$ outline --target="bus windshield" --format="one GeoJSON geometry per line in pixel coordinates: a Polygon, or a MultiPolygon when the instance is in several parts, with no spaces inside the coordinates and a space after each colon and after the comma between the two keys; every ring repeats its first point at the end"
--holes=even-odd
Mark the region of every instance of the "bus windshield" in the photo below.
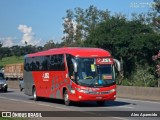
{"type": "Polygon", "coordinates": [[[93,87],[101,87],[113,85],[115,84],[114,69],[113,65],[111,64],[96,64],[95,62],[95,58],[76,58],[77,64],[78,65],[77,68],[77,82],[79,85],[93,87]]]}

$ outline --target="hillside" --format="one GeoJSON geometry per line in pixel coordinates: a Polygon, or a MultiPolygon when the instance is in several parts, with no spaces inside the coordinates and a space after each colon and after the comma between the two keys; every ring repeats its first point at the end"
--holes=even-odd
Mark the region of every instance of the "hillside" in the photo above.
{"type": "Polygon", "coordinates": [[[8,64],[21,63],[23,63],[23,56],[19,57],[15,56],[10,56],[12,57],[6,57],[1,59],[3,60],[0,60],[0,66],[4,66],[8,64]]]}

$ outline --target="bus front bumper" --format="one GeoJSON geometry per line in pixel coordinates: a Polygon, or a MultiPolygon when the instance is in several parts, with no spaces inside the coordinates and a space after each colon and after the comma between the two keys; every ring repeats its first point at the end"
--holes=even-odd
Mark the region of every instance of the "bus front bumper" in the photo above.
{"type": "Polygon", "coordinates": [[[116,91],[114,91],[109,93],[103,94],[100,93],[102,92],[95,92],[95,95],[93,92],[92,94],[88,93],[76,92],[76,94],[71,94],[73,93],[70,94],[69,99],[72,101],[104,101],[115,100],[116,98],[116,91]]]}

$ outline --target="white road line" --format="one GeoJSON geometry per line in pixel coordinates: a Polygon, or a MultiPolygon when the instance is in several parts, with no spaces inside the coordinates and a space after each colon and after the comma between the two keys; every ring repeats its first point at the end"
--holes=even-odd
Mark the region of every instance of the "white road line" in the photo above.
{"type": "Polygon", "coordinates": [[[4,97],[0,97],[1,98],[13,101],[19,102],[23,102],[31,104],[37,104],[38,105],[50,107],[60,109],[64,109],[62,110],[66,109],[64,110],[70,110],[72,109],[61,107],[53,106],[45,104],[35,102],[31,102],[22,100],[15,99],[11,99],[4,97]]]}
{"type": "Polygon", "coordinates": [[[54,106],[53,106],[46,104],[38,103],[38,105],[46,106],[49,107],[61,109],[66,110],[70,110],[72,109],[62,107],[54,106]]]}
{"type": "Polygon", "coordinates": [[[115,107],[125,108],[134,109],[134,107],[124,106],[117,106],[115,107]]]}
{"type": "MultiPolygon", "coordinates": [[[[120,108],[133,109],[134,109],[134,107],[126,106],[116,106],[112,108],[109,108],[110,109],[120,108]]],[[[101,109],[108,109],[108,108],[109,107],[101,107],[101,109]]]]}
{"type": "Polygon", "coordinates": [[[24,101],[16,99],[11,99],[4,97],[0,97],[1,98],[13,101],[19,102],[32,103],[34,102],[24,101]]]}
{"type": "Polygon", "coordinates": [[[66,110],[70,110],[71,112],[71,109],[62,107],[54,107],[57,108],[66,110]]]}
{"type": "Polygon", "coordinates": [[[118,117],[111,117],[113,118],[123,120],[129,120],[129,119],[118,117]]]}
{"type": "Polygon", "coordinates": [[[10,99],[10,100],[15,101],[20,101],[15,99],[10,99]]]}
{"type": "Polygon", "coordinates": [[[125,100],[134,101],[141,102],[145,102],[149,103],[160,104],[160,102],[149,101],[143,100],[137,100],[124,98],[120,98],[118,99],[125,100]]]}

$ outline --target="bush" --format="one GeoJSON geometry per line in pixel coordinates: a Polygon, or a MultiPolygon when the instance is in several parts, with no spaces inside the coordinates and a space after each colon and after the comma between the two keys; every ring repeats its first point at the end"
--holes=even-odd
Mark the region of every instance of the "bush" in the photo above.
{"type": "Polygon", "coordinates": [[[122,82],[122,85],[127,86],[137,86],[152,87],[157,87],[157,81],[153,73],[153,68],[148,65],[143,65],[145,66],[138,65],[135,70],[136,71],[132,72],[132,74],[130,78],[126,79],[125,78],[122,82]]]}

